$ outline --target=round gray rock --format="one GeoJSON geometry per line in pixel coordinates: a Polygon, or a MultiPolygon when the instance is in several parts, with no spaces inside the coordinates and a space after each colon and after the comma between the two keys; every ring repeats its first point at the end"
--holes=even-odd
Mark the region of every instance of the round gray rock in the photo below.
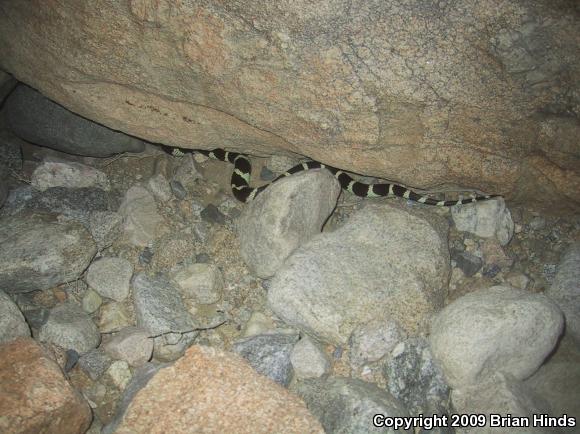
{"type": "Polygon", "coordinates": [[[17,217],[7,217],[0,219],[0,246],[0,289],[10,293],[15,293],[46,289],[65,282],[77,280],[90,263],[97,250],[92,238],[83,226],[78,223],[69,221],[65,222],[57,222],[54,215],[30,214],[17,217]]]}
{"type": "Polygon", "coordinates": [[[334,209],[341,190],[339,183],[327,170],[321,171],[309,171],[285,178],[270,186],[245,208],[238,222],[238,231],[240,242],[240,250],[242,258],[254,273],[261,278],[271,277],[280,267],[288,256],[298,247],[320,232],[325,221],[334,209]]]}
{"type": "Polygon", "coordinates": [[[80,306],[72,303],[65,303],[52,308],[46,323],[39,329],[38,339],[43,342],[50,342],[66,349],[74,349],[78,354],[83,354],[97,347],[100,342],[100,334],[98,329],[91,319],[88,314],[84,312],[80,306]]]}
{"type": "Polygon", "coordinates": [[[415,333],[426,329],[430,315],[442,306],[449,273],[449,255],[446,238],[447,223],[437,215],[425,210],[402,208],[397,205],[368,205],[351,217],[345,225],[334,232],[320,234],[292,254],[272,280],[268,294],[268,302],[273,311],[286,322],[300,328],[324,341],[344,345],[357,326],[375,320],[393,320],[399,323],[406,332],[415,333]]]}
{"type": "Polygon", "coordinates": [[[498,371],[510,375],[518,379],[525,379],[534,373],[554,347],[563,329],[563,315],[559,308],[546,296],[506,287],[498,286],[487,289],[476,291],[458,299],[443,309],[432,321],[430,340],[432,351],[435,357],[439,361],[449,385],[454,388],[458,388],[481,381],[498,371]]]}
{"type": "Polygon", "coordinates": [[[29,337],[31,334],[30,329],[22,313],[18,307],[7,294],[0,290],[0,344],[7,342],[21,336],[25,336],[29,337]]]}
{"type": "Polygon", "coordinates": [[[318,378],[328,373],[331,367],[330,361],[320,346],[307,336],[303,336],[294,346],[290,358],[296,379],[318,378]]]}
{"type": "Polygon", "coordinates": [[[124,258],[114,257],[104,257],[92,263],[87,272],[86,280],[88,285],[96,291],[100,295],[118,301],[123,301],[129,295],[130,282],[133,272],[133,268],[130,262],[124,258]]]}
{"type": "Polygon", "coordinates": [[[138,273],[133,280],[133,298],[137,325],[145,330],[150,337],[154,337],[154,357],[159,360],[170,361],[177,359],[192,343],[198,333],[193,319],[184,304],[177,287],[170,282],[164,275],[160,274],[150,277],[143,273],[138,273]]]}
{"type": "Polygon", "coordinates": [[[192,298],[202,304],[210,304],[219,301],[224,285],[222,274],[218,267],[212,264],[198,263],[188,265],[177,270],[171,275],[172,279],[178,284],[182,291],[182,295],[186,298],[192,298]]]}
{"type": "Polygon", "coordinates": [[[151,358],[153,350],[153,339],[150,338],[148,332],[142,329],[135,327],[128,327],[115,334],[103,347],[105,352],[115,359],[126,361],[130,365],[134,367],[142,366],[151,358]]]}
{"type": "Polygon", "coordinates": [[[336,377],[328,377],[326,378],[304,380],[296,385],[295,390],[300,397],[306,402],[308,408],[319,420],[327,433],[345,434],[356,433],[411,433],[412,430],[400,429],[396,431],[392,428],[372,427],[373,415],[379,414],[389,417],[409,417],[408,413],[400,401],[391,396],[388,392],[379,388],[375,385],[355,379],[336,377]]]}

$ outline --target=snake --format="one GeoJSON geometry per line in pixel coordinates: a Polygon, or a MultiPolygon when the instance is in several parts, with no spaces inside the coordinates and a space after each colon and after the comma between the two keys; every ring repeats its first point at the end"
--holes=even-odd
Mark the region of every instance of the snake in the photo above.
{"type": "Polygon", "coordinates": [[[398,197],[426,205],[445,207],[467,204],[499,197],[499,195],[476,195],[469,198],[456,200],[437,200],[418,193],[401,185],[390,183],[366,183],[358,181],[342,170],[313,160],[306,160],[290,168],[267,184],[257,187],[250,187],[252,165],[247,155],[218,148],[211,150],[194,150],[167,146],[163,145],[163,150],[176,157],[182,157],[188,153],[199,153],[213,159],[230,163],[235,166],[231,178],[231,187],[234,197],[241,202],[245,203],[250,202],[259,194],[271,185],[282,179],[302,171],[317,169],[327,169],[338,181],[342,189],[362,198],[385,197],[398,197]]]}

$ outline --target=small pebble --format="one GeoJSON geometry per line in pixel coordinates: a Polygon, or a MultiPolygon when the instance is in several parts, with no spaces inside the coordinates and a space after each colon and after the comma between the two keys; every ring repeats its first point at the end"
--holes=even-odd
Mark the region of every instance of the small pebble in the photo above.
{"type": "Polygon", "coordinates": [[[118,360],[113,362],[106,371],[106,375],[110,378],[115,386],[120,390],[124,390],[128,383],[130,382],[132,374],[128,363],[122,360],[118,360]]]}
{"type": "Polygon", "coordinates": [[[206,264],[210,262],[211,260],[210,256],[206,253],[200,253],[195,256],[196,263],[206,264]]]}
{"type": "Polygon", "coordinates": [[[102,304],[103,301],[101,297],[97,292],[92,289],[88,289],[82,299],[81,303],[83,310],[89,314],[96,312],[102,304]]]}
{"type": "Polygon", "coordinates": [[[210,223],[216,223],[222,225],[226,224],[226,217],[214,204],[210,204],[203,210],[202,210],[200,214],[202,219],[210,223]]]}
{"type": "Polygon", "coordinates": [[[78,353],[74,350],[69,348],[66,352],[66,360],[64,368],[65,373],[67,373],[71,371],[77,363],[80,357],[78,353]]]}
{"type": "Polygon", "coordinates": [[[187,194],[187,192],[183,185],[178,181],[177,180],[173,180],[171,181],[170,182],[170,186],[172,191],[174,195],[177,199],[182,200],[186,198],[187,194]]]}
{"type": "Polygon", "coordinates": [[[150,264],[153,258],[154,254],[153,250],[150,247],[146,247],[140,252],[139,257],[139,264],[143,266],[148,265],[150,264]]]}
{"type": "Polygon", "coordinates": [[[269,181],[267,182],[274,180],[276,177],[275,173],[273,172],[265,166],[263,166],[260,173],[260,179],[263,181],[269,181]]]}

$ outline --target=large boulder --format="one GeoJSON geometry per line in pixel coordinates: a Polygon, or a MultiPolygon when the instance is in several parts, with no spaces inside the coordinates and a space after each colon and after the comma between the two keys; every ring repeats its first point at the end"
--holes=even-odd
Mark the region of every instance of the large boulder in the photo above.
{"type": "Polygon", "coordinates": [[[195,346],[172,365],[160,370],[134,397],[117,429],[115,434],[129,434],[138,432],[205,433],[253,433],[257,434],[276,433],[306,433],[319,434],[324,432],[319,423],[308,411],[301,400],[270,380],[258,374],[239,356],[209,347],[195,346]]]}
{"type": "Polygon", "coordinates": [[[57,3],[35,0],[27,2],[5,2],[0,17],[0,66],[73,112],[112,128],[152,141],[192,148],[224,147],[257,153],[299,153],[341,168],[427,188],[444,182],[506,195],[552,209],[578,210],[580,182],[578,159],[579,113],[580,35],[574,2],[461,0],[452,3],[411,0],[402,5],[396,0],[374,1],[323,0],[319,2],[167,2],[143,0],[99,3],[64,0],[57,3]]]}
{"type": "Polygon", "coordinates": [[[543,294],[536,294],[508,287],[497,286],[470,293],[454,301],[437,314],[432,320],[430,340],[432,352],[440,364],[449,385],[454,388],[460,388],[485,381],[498,372],[512,376],[517,380],[522,380],[531,376],[540,366],[556,345],[563,329],[564,321],[562,313],[555,303],[543,294]]]}
{"type": "Polygon", "coordinates": [[[83,434],[87,431],[92,417],[90,407],[81,394],[74,390],[67,381],[58,365],[44,348],[30,338],[23,337],[0,345],[0,415],[0,432],[7,433],[83,434]]]}
{"type": "Polygon", "coordinates": [[[325,341],[340,345],[346,344],[352,332],[358,327],[373,321],[396,321],[407,333],[416,334],[426,331],[429,318],[436,311],[442,308],[449,274],[449,255],[446,237],[448,227],[445,221],[433,213],[418,209],[407,209],[394,205],[369,204],[357,212],[339,229],[333,232],[320,234],[293,252],[270,282],[268,294],[269,306],[275,314],[289,324],[325,341]]]}
{"type": "Polygon", "coordinates": [[[140,152],[144,150],[144,143],[138,139],[110,129],[77,115],[71,112],[47,98],[37,91],[27,86],[21,85],[12,92],[5,103],[5,108],[12,131],[20,138],[33,143],[69,153],[97,157],[104,157],[123,152],[140,152]]]}
{"type": "Polygon", "coordinates": [[[39,214],[24,214],[17,217],[3,217],[0,222],[0,288],[8,293],[18,293],[44,289],[78,279],[90,263],[96,252],[96,245],[87,230],[78,223],[70,221],[58,221],[55,215],[37,213],[39,214]]]}

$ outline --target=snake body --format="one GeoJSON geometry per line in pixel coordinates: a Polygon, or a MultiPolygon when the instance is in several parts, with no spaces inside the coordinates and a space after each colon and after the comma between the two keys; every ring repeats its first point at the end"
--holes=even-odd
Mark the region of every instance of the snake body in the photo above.
{"type": "Polygon", "coordinates": [[[339,182],[343,189],[359,197],[390,197],[395,196],[428,205],[446,207],[476,202],[493,198],[498,195],[479,195],[465,199],[453,200],[448,201],[438,200],[422,195],[403,186],[391,183],[375,183],[369,184],[357,181],[342,170],[311,160],[307,160],[292,167],[269,183],[259,187],[250,187],[251,165],[250,160],[246,155],[221,149],[192,151],[188,149],[164,147],[165,151],[175,156],[180,157],[186,153],[197,152],[217,160],[228,162],[234,165],[234,169],[231,179],[232,194],[241,202],[249,202],[273,183],[288,176],[302,171],[314,169],[328,169],[339,182]]]}

